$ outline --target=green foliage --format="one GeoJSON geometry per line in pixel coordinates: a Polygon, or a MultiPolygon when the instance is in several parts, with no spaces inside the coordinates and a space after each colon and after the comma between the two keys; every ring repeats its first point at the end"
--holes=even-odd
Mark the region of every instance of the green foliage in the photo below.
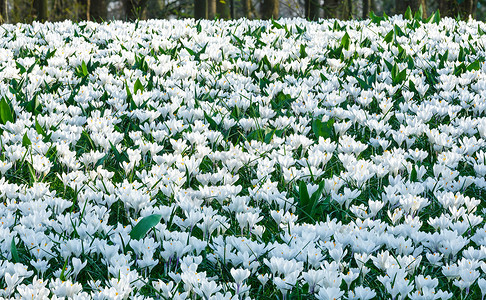
{"type": "Polygon", "coordinates": [[[9,105],[6,101],[5,98],[1,98],[3,99],[0,102],[0,120],[1,124],[5,124],[8,122],[13,122],[14,118],[13,119],[13,115],[9,105]]]}
{"type": "Polygon", "coordinates": [[[335,120],[332,118],[327,121],[328,122],[323,122],[319,119],[315,119],[312,124],[312,129],[314,133],[317,138],[322,137],[325,139],[333,137],[333,127],[335,120]]]}
{"type": "Polygon", "coordinates": [[[314,223],[320,220],[320,217],[322,217],[325,211],[325,203],[321,199],[324,188],[324,181],[320,182],[317,190],[310,196],[309,195],[305,181],[300,181],[299,186],[297,203],[297,212],[299,217],[299,221],[304,222],[310,222],[314,223]]]}
{"type": "Polygon", "coordinates": [[[139,240],[143,238],[147,233],[148,231],[154,227],[159,223],[160,223],[162,216],[158,214],[154,214],[143,218],[134,226],[129,235],[133,239],[139,240]]]}

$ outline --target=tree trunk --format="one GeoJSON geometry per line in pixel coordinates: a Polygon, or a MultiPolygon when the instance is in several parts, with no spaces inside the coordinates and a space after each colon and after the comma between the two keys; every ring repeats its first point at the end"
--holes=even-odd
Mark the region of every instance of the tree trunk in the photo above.
{"type": "Polygon", "coordinates": [[[341,5],[342,4],[340,0],[325,0],[324,5],[324,18],[327,19],[335,18],[338,19],[341,17],[339,9],[341,5]]]}
{"type": "Polygon", "coordinates": [[[213,20],[214,20],[217,15],[217,11],[216,6],[217,8],[217,1],[219,0],[207,0],[208,13],[207,14],[208,19],[213,20]]]}
{"type": "Polygon", "coordinates": [[[48,17],[48,1],[46,0],[34,0],[33,5],[34,8],[36,12],[37,20],[41,22],[43,22],[47,21],[48,17]]]}
{"type": "Polygon", "coordinates": [[[462,20],[467,20],[470,15],[474,17],[476,12],[477,4],[477,0],[465,0],[460,3],[456,0],[441,0],[439,3],[439,9],[441,16],[446,16],[454,18],[459,15],[462,20]]]}
{"type": "Polygon", "coordinates": [[[123,0],[123,4],[126,17],[127,20],[133,20],[140,19],[142,15],[148,0],[123,0]]]}
{"type": "Polygon", "coordinates": [[[262,19],[269,19],[273,18],[274,19],[278,19],[279,15],[279,1],[277,0],[263,0],[261,14],[262,19]]]}
{"type": "Polygon", "coordinates": [[[320,2],[319,0],[305,0],[305,18],[311,20],[316,20],[319,18],[320,2]]]}
{"type": "Polygon", "coordinates": [[[230,17],[230,8],[228,0],[216,0],[216,11],[218,18],[225,19],[229,19],[230,17]]]}
{"type": "Polygon", "coordinates": [[[414,12],[417,11],[422,7],[422,18],[426,18],[427,16],[427,9],[426,0],[416,0],[416,10],[414,10],[414,12]]]}
{"type": "Polygon", "coordinates": [[[353,18],[353,4],[352,6],[353,1],[351,0],[347,0],[343,5],[343,17],[345,20],[349,20],[353,18]]]}
{"type": "Polygon", "coordinates": [[[6,0],[0,0],[0,24],[3,23],[7,23],[9,22],[8,13],[8,1],[6,0]]]}
{"type": "Polygon", "coordinates": [[[244,17],[248,19],[252,19],[251,15],[252,11],[252,4],[251,0],[242,0],[243,10],[244,17]]]}
{"type": "Polygon", "coordinates": [[[194,0],[194,18],[198,20],[201,19],[207,19],[208,17],[208,4],[207,0],[194,0]]]}
{"type": "Polygon", "coordinates": [[[465,0],[460,4],[459,5],[459,13],[462,19],[467,20],[471,15],[474,19],[475,15],[477,6],[477,0],[465,0]]]}
{"type": "Polygon", "coordinates": [[[90,13],[90,17],[92,21],[101,22],[106,20],[107,18],[107,1],[105,0],[91,0],[89,12],[90,13]]]}
{"type": "Polygon", "coordinates": [[[371,0],[363,0],[362,3],[363,8],[362,13],[362,18],[365,19],[368,17],[371,10],[371,0]]]}

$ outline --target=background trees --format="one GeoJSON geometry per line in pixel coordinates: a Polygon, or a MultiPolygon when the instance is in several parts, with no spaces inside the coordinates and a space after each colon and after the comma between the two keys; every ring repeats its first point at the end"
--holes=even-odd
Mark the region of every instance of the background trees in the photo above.
{"type": "Polygon", "coordinates": [[[321,18],[354,19],[367,18],[371,10],[378,15],[385,13],[389,15],[404,13],[408,7],[417,12],[421,6],[425,16],[438,9],[442,16],[466,19],[470,16],[482,20],[486,20],[486,0],[0,0],[0,23],[31,22],[35,20],[40,21],[58,21],[69,19],[76,21],[88,20],[99,21],[115,19],[130,20],[141,19],[193,17],[197,19],[210,19],[219,18],[228,19],[245,17],[251,19],[259,18],[266,19],[284,17],[301,17],[313,20],[321,18]]]}

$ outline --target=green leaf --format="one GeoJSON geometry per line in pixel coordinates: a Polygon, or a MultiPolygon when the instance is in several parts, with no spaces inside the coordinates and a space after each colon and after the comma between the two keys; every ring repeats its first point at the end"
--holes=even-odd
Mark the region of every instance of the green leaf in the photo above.
{"type": "Polygon", "coordinates": [[[480,64],[479,60],[477,60],[473,62],[467,66],[466,70],[469,71],[476,70],[477,72],[480,68],[480,64]]]}
{"type": "Polygon", "coordinates": [[[478,25],[478,34],[481,36],[485,34],[486,32],[481,28],[479,24],[478,25]]]}
{"type": "Polygon", "coordinates": [[[394,34],[394,30],[390,30],[385,37],[384,40],[386,43],[390,43],[393,39],[394,34]]]}
{"type": "Polygon", "coordinates": [[[349,50],[350,42],[350,37],[347,32],[346,32],[343,37],[341,41],[341,45],[345,50],[349,50]]]}
{"type": "Polygon", "coordinates": [[[26,68],[22,65],[20,63],[16,62],[16,65],[19,70],[20,70],[20,74],[22,74],[26,72],[26,68]]]}
{"type": "Polygon", "coordinates": [[[27,135],[27,133],[25,133],[22,140],[22,145],[25,147],[27,147],[31,145],[32,144],[30,140],[27,135]]]}
{"type": "Polygon", "coordinates": [[[372,22],[373,23],[379,25],[380,25],[380,23],[383,19],[384,18],[375,15],[373,11],[370,11],[369,16],[372,22]]]}
{"type": "Polygon", "coordinates": [[[13,123],[13,116],[9,105],[6,101],[5,98],[1,98],[3,99],[0,102],[0,120],[2,124],[6,124],[8,120],[9,121],[13,123]]]}
{"type": "Polygon", "coordinates": [[[460,75],[466,71],[466,67],[464,63],[465,62],[461,62],[461,64],[460,64],[454,68],[454,74],[455,76],[459,76],[460,75]]]}
{"type": "Polygon", "coordinates": [[[445,67],[445,63],[448,59],[449,53],[447,49],[441,57],[439,63],[439,68],[441,69],[445,67]]]}
{"type": "Polygon", "coordinates": [[[314,207],[318,202],[321,196],[325,186],[325,182],[323,181],[321,181],[317,190],[313,193],[311,197],[311,202],[313,203],[314,207]]]}
{"type": "Polygon", "coordinates": [[[81,69],[82,74],[85,78],[88,74],[88,71],[86,63],[83,61],[82,60],[81,69]]]}
{"type": "Polygon", "coordinates": [[[302,208],[307,208],[310,203],[310,200],[308,192],[307,187],[304,181],[300,181],[299,186],[299,194],[300,200],[299,202],[302,208]]]}
{"type": "Polygon", "coordinates": [[[157,225],[160,221],[162,217],[162,216],[158,214],[154,214],[143,218],[135,225],[129,234],[132,239],[140,240],[141,239],[146,235],[148,231],[157,225]]]}
{"type": "Polygon", "coordinates": [[[37,133],[43,136],[47,135],[46,134],[44,130],[40,125],[37,120],[36,118],[35,123],[35,128],[37,133]]]}
{"type": "Polygon", "coordinates": [[[64,264],[60,275],[60,279],[61,281],[65,281],[66,280],[65,273],[69,257],[65,259],[65,263],[64,264]]]}
{"type": "Polygon", "coordinates": [[[436,23],[438,25],[440,22],[440,13],[438,9],[437,11],[436,11],[427,19],[427,23],[436,23]]]}
{"type": "Polygon", "coordinates": [[[406,36],[406,35],[398,25],[395,25],[394,28],[395,34],[400,37],[405,36],[406,36]]]}
{"type": "Polygon", "coordinates": [[[272,18],[271,21],[273,26],[278,29],[282,29],[283,27],[282,25],[278,23],[272,18]]]}
{"type": "Polygon", "coordinates": [[[13,263],[18,263],[20,261],[19,258],[17,248],[15,243],[15,239],[16,238],[12,237],[10,248],[12,256],[12,259],[13,263]]]}
{"type": "Polygon", "coordinates": [[[414,167],[412,167],[412,170],[410,176],[410,181],[413,182],[417,181],[417,177],[418,177],[416,168],[414,167]]]}
{"type": "Polygon", "coordinates": [[[326,122],[322,122],[321,120],[317,119],[315,119],[312,124],[312,129],[316,137],[322,137],[325,139],[330,138],[332,135],[333,131],[334,119],[330,119],[326,122]]]}
{"type": "Polygon", "coordinates": [[[462,47],[460,47],[460,50],[458,56],[458,61],[462,62],[465,61],[465,49],[462,47]]]}
{"type": "Polygon", "coordinates": [[[134,94],[138,94],[136,93],[140,90],[143,94],[144,90],[144,87],[140,81],[141,80],[137,79],[134,85],[134,94]]]}
{"type": "Polygon", "coordinates": [[[266,134],[264,138],[264,142],[267,144],[269,144],[273,138],[274,135],[276,131],[275,129],[271,130],[270,132],[266,133],[266,134]]]}
{"type": "Polygon", "coordinates": [[[300,47],[300,52],[299,50],[300,56],[301,59],[307,57],[307,54],[305,50],[306,46],[303,44],[301,44],[300,47]]]}
{"type": "Polygon", "coordinates": [[[423,19],[423,7],[424,6],[420,5],[418,11],[415,12],[414,19],[417,21],[422,21],[423,19]]]}
{"type": "Polygon", "coordinates": [[[407,20],[412,20],[412,11],[410,7],[409,5],[404,15],[404,18],[407,20]]]}
{"type": "Polygon", "coordinates": [[[218,130],[218,126],[216,122],[205,112],[204,111],[204,115],[207,122],[209,123],[211,131],[212,130],[218,130]]]}

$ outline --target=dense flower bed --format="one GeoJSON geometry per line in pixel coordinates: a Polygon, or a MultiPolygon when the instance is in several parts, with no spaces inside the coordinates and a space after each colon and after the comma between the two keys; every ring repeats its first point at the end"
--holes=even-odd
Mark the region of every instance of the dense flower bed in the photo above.
{"type": "Polygon", "coordinates": [[[181,299],[188,298],[221,299],[269,298],[306,299],[444,299],[465,297],[478,300],[486,291],[486,228],[484,220],[486,177],[486,103],[485,24],[473,21],[467,23],[434,16],[427,21],[398,16],[351,22],[289,20],[269,21],[155,21],[96,23],[19,24],[0,27],[0,199],[0,294],[6,298],[181,299]]]}

